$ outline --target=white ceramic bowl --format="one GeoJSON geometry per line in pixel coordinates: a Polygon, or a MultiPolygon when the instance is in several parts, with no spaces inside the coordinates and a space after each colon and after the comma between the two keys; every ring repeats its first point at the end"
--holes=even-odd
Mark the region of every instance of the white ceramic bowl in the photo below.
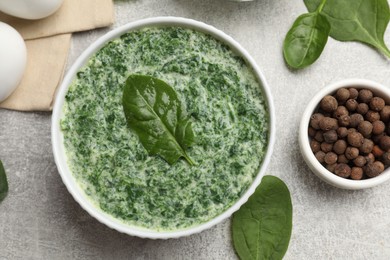
{"type": "Polygon", "coordinates": [[[301,120],[299,132],[299,141],[300,149],[304,159],[312,171],[322,180],[336,187],[344,189],[355,190],[369,188],[380,184],[390,179],[390,168],[387,168],[383,173],[376,177],[370,179],[358,180],[344,179],[328,171],[315,157],[310,147],[310,142],[308,134],[308,128],[311,116],[317,109],[320,102],[323,97],[329,94],[334,94],[336,90],[342,87],[354,87],[358,89],[364,88],[369,89],[376,95],[385,99],[386,103],[390,103],[390,89],[376,82],[362,79],[348,79],[329,85],[316,94],[312,100],[310,101],[305,110],[301,120]]]}
{"type": "Polygon", "coordinates": [[[69,191],[77,202],[91,215],[101,222],[112,228],[124,233],[145,238],[159,239],[176,238],[189,235],[200,232],[213,226],[232,215],[236,211],[245,203],[255,190],[260,183],[271,157],[274,144],[275,126],[274,106],[268,85],[263,75],[253,59],[243,48],[243,47],[229,36],[217,29],[204,23],[184,18],[166,17],[156,17],[142,20],[130,23],[114,30],[108,33],[89,46],[77,60],[70,69],[63,81],[58,91],[55,101],[52,118],[52,142],[55,161],[63,181],[69,191]],[[236,203],[220,215],[205,223],[184,230],[159,232],[125,224],[102,211],[93,205],[78,185],[67,164],[67,159],[63,143],[63,136],[60,130],[60,122],[63,112],[62,110],[65,96],[69,86],[79,69],[83,67],[92,55],[109,41],[127,32],[150,26],[177,26],[194,29],[208,34],[225,43],[231,47],[231,49],[243,57],[252,68],[263,88],[263,92],[267,101],[269,110],[270,122],[269,141],[266,155],[259,172],[249,189],[245,193],[236,203]]]}

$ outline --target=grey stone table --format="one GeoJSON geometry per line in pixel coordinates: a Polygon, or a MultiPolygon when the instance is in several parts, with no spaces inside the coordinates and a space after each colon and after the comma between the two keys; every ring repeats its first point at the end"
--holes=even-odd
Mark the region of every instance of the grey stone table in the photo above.
{"type": "MultiPolygon", "coordinates": [[[[270,84],[276,107],[277,123],[277,137],[274,154],[267,173],[281,177],[290,188],[294,207],[293,234],[285,259],[390,259],[390,183],[364,191],[345,191],[327,185],[313,175],[304,162],[298,148],[297,133],[299,122],[305,106],[311,97],[327,84],[346,78],[356,77],[371,79],[390,86],[390,62],[371,48],[358,43],[341,43],[330,39],[320,60],[308,69],[296,72],[287,70],[281,52],[284,36],[297,15],[306,11],[302,1],[280,0],[256,0],[252,2],[239,3],[222,0],[129,0],[116,2],[116,27],[142,18],[157,16],[182,16],[206,22],[226,32],[242,44],[252,55],[264,73],[270,84]]],[[[232,247],[229,220],[199,234],[184,238],[165,241],[141,239],[121,234],[108,228],[91,217],[74,201],[62,183],[53,159],[50,136],[51,113],[24,113],[0,110],[0,155],[7,169],[11,189],[7,198],[0,206],[0,259],[237,259],[232,247]]],[[[74,35],[69,61],[70,65],[86,47],[110,29],[102,29],[74,35]]],[[[390,35],[386,34],[386,41],[390,44],[390,35]]]]}

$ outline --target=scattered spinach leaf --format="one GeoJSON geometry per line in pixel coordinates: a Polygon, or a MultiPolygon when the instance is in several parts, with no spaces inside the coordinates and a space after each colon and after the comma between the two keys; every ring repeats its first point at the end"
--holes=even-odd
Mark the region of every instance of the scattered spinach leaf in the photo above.
{"type": "MultiPolygon", "coordinates": [[[[387,0],[328,0],[321,13],[327,18],[331,26],[330,36],[339,41],[359,41],[370,45],[380,50],[385,55],[390,58],[390,52],[384,41],[384,34],[390,19],[390,15],[389,6],[387,0]]],[[[316,10],[321,3],[321,0],[303,0],[309,11],[316,10]]]]}
{"type": "Polygon", "coordinates": [[[233,216],[232,229],[233,241],[235,249],[241,260],[257,260],[282,259],[288,248],[291,235],[292,223],[292,207],[290,194],[288,188],[279,178],[272,176],[264,176],[261,183],[255,192],[243,206],[233,216]]]}
{"type": "Polygon", "coordinates": [[[184,157],[190,165],[195,164],[186,153],[186,149],[194,142],[195,137],[192,128],[190,117],[187,113],[185,108],[173,88],[163,81],[153,77],[142,75],[130,75],[127,79],[123,94],[123,105],[124,111],[128,125],[137,135],[143,145],[150,155],[159,155],[170,164],[175,163],[180,157],[184,157]]]}
{"type": "Polygon", "coordinates": [[[5,198],[8,192],[8,183],[5,171],[1,159],[0,162],[0,202],[5,198]]]}
{"type": "Polygon", "coordinates": [[[315,62],[321,54],[327,42],[330,30],[330,26],[326,18],[320,13],[326,1],[324,0],[317,10],[311,13],[304,14],[298,17],[289,31],[286,36],[283,47],[284,58],[288,65],[295,69],[305,68],[315,62]]]}

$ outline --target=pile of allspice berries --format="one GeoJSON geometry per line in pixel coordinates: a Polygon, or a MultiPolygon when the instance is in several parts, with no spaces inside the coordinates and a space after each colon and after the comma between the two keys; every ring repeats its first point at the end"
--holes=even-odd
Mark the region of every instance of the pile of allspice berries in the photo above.
{"type": "Polygon", "coordinates": [[[310,139],[310,145],[313,152],[318,161],[331,172],[343,178],[349,178],[355,180],[359,180],[376,177],[384,171],[390,164],[390,107],[383,98],[374,95],[372,91],[368,89],[359,89],[351,87],[349,88],[341,88],[333,95],[328,95],[323,98],[319,105],[318,111],[311,116],[308,132],[310,139]]]}

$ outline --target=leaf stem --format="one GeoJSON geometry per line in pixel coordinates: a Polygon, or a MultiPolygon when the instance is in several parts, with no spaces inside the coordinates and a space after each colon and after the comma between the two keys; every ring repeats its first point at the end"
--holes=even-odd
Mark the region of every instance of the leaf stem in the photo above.
{"type": "Polygon", "coordinates": [[[384,45],[382,47],[382,44],[376,47],[383,53],[381,54],[383,54],[388,58],[390,58],[390,50],[386,47],[388,46],[384,45]]]}
{"type": "Polygon", "coordinates": [[[184,157],[191,166],[194,166],[195,164],[189,156],[184,152],[184,157]]]}
{"type": "Polygon", "coordinates": [[[317,10],[318,13],[321,13],[323,8],[325,5],[327,1],[328,0],[322,0],[322,1],[317,10]]]}

